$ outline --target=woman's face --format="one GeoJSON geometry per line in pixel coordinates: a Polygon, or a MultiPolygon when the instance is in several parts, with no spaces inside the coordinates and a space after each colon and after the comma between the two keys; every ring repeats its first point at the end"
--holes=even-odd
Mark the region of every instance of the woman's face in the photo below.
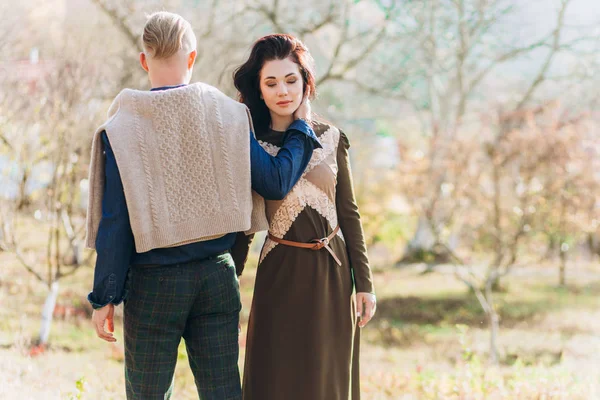
{"type": "Polygon", "coordinates": [[[300,71],[299,65],[289,58],[281,60],[275,60],[267,61],[262,68],[260,74],[260,86],[261,96],[271,112],[281,117],[287,117],[293,114],[301,104],[303,97],[303,80],[300,71]]]}

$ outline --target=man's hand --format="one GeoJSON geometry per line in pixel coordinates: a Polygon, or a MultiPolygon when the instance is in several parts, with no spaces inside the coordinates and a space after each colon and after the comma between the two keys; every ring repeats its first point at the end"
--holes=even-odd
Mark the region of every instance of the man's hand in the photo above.
{"type": "Polygon", "coordinates": [[[375,313],[376,309],[376,295],[369,293],[362,292],[356,294],[357,304],[357,315],[360,319],[358,326],[362,329],[371,320],[375,313]]]}
{"type": "Polygon", "coordinates": [[[99,309],[93,311],[92,318],[92,322],[96,331],[97,335],[102,339],[108,342],[116,342],[116,337],[115,339],[113,335],[114,329],[114,304],[111,303],[99,309]],[[108,332],[105,331],[105,323],[107,326],[108,332]]]}

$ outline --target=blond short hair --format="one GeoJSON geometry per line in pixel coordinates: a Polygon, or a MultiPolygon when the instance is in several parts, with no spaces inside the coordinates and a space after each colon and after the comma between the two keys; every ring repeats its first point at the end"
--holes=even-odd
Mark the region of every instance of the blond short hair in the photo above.
{"type": "Polygon", "coordinates": [[[196,37],[189,22],[179,15],[168,12],[155,12],[149,16],[144,28],[142,39],[142,45],[146,55],[156,59],[165,59],[169,58],[181,50],[188,52],[196,50],[196,37]]]}

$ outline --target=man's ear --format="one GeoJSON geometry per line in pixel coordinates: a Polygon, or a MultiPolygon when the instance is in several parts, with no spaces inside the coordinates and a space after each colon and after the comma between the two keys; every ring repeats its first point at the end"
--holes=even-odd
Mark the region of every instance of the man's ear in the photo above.
{"type": "Polygon", "coordinates": [[[147,60],[146,56],[144,52],[141,52],[139,57],[142,68],[147,72],[149,72],[148,63],[147,65],[147,60]]]}
{"type": "Polygon", "coordinates": [[[197,56],[197,52],[198,51],[194,50],[193,51],[189,53],[187,62],[188,68],[189,69],[191,69],[193,66],[195,62],[197,56]]]}

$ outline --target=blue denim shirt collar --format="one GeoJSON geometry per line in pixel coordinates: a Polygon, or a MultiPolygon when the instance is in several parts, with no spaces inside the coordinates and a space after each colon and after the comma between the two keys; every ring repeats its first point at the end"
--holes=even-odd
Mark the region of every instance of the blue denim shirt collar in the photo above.
{"type": "Polygon", "coordinates": [[[150,91],[159,91],[171,89],[180,87],[185,86],[187,85],[185,84],[181,84],[177,85],[163,86],[150,89],[150,91]]]}

